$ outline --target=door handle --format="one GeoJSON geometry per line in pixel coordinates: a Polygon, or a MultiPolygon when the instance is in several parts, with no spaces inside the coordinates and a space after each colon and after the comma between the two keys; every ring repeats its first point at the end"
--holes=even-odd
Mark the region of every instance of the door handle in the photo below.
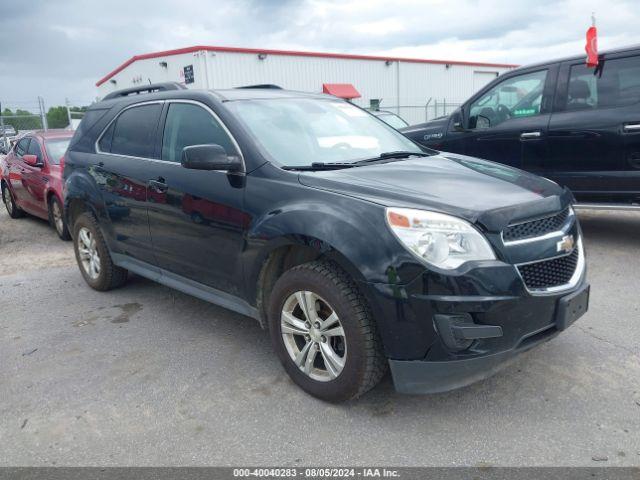
{"type": "Polygon", "coordinates": [[[148,186],[153,190],[159,193],[164,193],[168,190],[168,186],[166,183],[164,178],[160,177],[156,180],[152,180],[148,181],[148,186]]]}
{"type": "Polygon", "coordinates": [[[533,139],[540,138],[543,134],[539,131],[532,131],[530,132],[523,132],[520,134],[520,138],[523,139],[533,139]]]}
{"type": "Polygon", "coordinates": [[[640,134],[640,123],[631,123],[629,124],[625,124],[623,127],[623,131],[627,133],[632,133],[639,132],[640,134]]]}

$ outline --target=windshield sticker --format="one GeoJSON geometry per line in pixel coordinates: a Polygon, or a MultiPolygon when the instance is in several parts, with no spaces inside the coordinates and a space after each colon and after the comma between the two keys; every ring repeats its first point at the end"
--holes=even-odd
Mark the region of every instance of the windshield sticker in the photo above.
{"type": "Polygon", "coordinates": [[[516,116],[529,116],[534,115],[538,113],[536,108],[520,108],[522,109],[517,109],[513,111],[513,115],[516,116]]]}

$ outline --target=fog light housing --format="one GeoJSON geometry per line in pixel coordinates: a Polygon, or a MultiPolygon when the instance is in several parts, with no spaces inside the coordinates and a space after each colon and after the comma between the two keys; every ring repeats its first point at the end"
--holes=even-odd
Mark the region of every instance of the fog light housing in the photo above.
{"type": "Polygon", "coordinates": [[[475,324],[470,314],[464,313],[460,314],[447,315],[441,314],[434,315],[434,324],[443,342],[450,350],[458,352],[468,349],[476,339],[491,338],[501,337],[503,333],[501,326],[475,324]]]}

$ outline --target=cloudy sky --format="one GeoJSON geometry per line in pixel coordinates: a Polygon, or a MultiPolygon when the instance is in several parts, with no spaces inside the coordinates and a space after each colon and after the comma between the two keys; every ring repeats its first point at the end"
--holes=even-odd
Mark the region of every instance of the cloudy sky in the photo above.
{"type": "Polygon", "coordinates": [[[523,64],[583,52],[584,36],[592,11],[596,12],[601,50],[640,42],[640,11],[637,0],[397,0],[182,0],[178,1],[160,0],[63,0],[2,0],[0,12],[0,100],[3,105],[35,109],[37,96],[42,96],[48,106],[60,104],[68,97],[73,104],[89,104],[96,96],[95,82],[133,55],[200,44],[401,56],[406,57],[499,62],[523,64]]]}

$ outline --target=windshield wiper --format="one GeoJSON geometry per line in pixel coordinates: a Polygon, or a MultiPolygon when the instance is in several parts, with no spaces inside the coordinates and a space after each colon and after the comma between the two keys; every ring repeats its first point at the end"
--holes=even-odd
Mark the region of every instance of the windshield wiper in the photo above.
{"type": "Polygon", "coordinates": [[[408,158],[412,156],[423,157],[427,157],[433,155],[428,153],[422,152],[400,151],[391,151],[389,152],[385,152],[376,157],[360,160],[353,163],[357,164],[363,164],[375,162],[384,160],[393,159],[403,159],[408,158]]]}
{"type": "Polygon", "coordinates": [[[323,170],[330,170],[356,167],[365,164],[380,161],[394,159],[403,159],[411,157],[411,156],[424,157],[432,156],[433,154],[423,152],[401,151],[392,151],[388,152],[384,152],[377,157],[350,162],[314,162],[310,165],[288,166],[281,167],[286,170],[314,171],[323,170]]]}
{"type": "Polygon", "coordinates": [[[280,167],[286,170],[315,171],[324,170],[332,170],[346,168],[353,168],[356,164],[349,162],[338,162],[332,163],[318,162],[314,162],[310,165],[286,166],[280,167]]]}

